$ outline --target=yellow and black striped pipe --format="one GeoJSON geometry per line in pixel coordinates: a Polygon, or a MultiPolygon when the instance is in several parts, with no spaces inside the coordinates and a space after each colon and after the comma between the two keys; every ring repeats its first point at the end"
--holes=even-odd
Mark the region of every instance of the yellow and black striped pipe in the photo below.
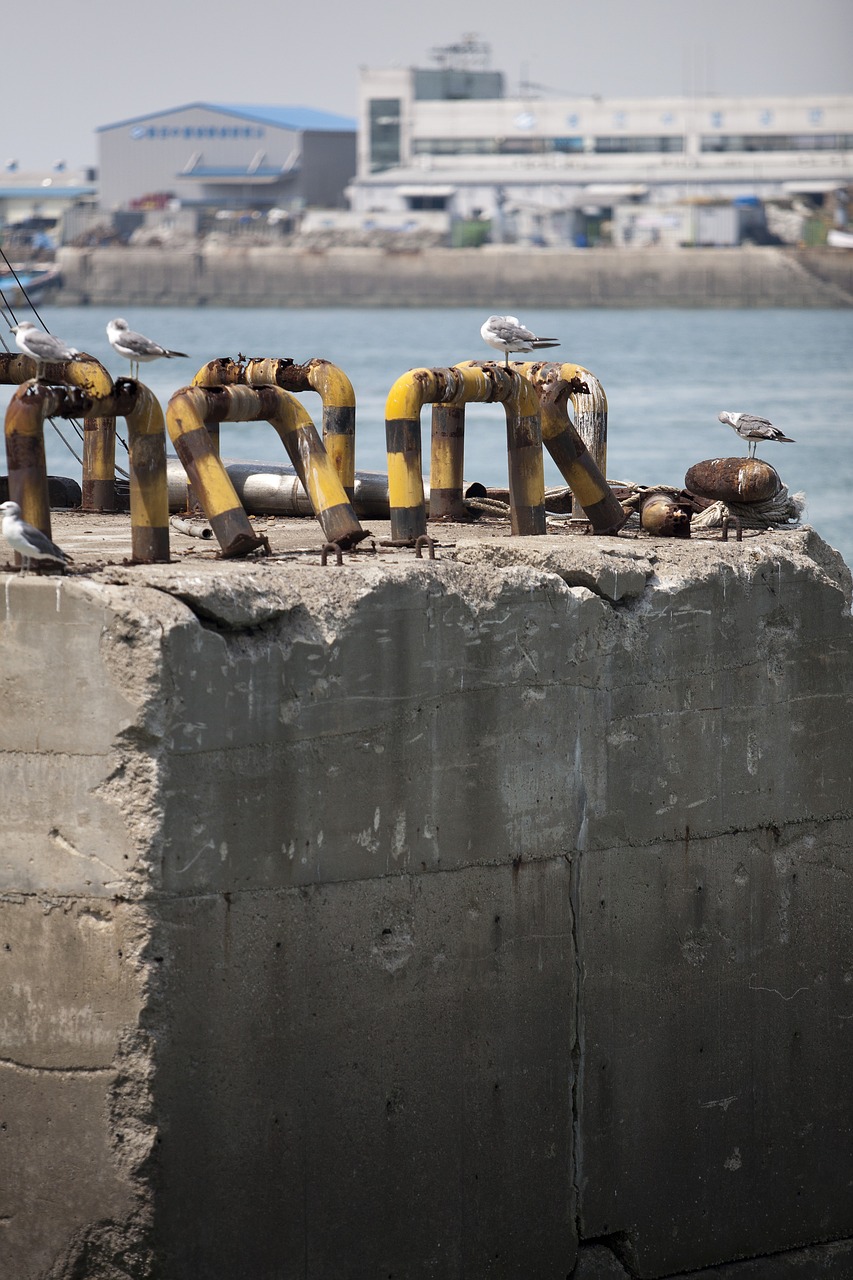
{"type": "Polygon", "coordinates": [[[307,493],[316,516],[328,541],[346,547],[354,545],[367,535],[361,527],[332,456],[328,452],[303,404],[294,396],[278,387],[258,387],[262,402],[272,399],[263,415],[276,429],[307,493]]]}
{"type": "Polygon", "coordinates": [[[463,521],[469,518],[463,498],[464,433],[465,419],[465,405],[439,403],[432,406],[429,516],[431,520],[441,519],[463,521]]]}
{"type": "MultiPolygon", "coordinates": [[[[82,493],[82,510],[115,510],[115,417],[84,417],[84,435],[82,493]]],[[[72,360],[43,364],[41,382],[76,387],[93,400],[103,400],[112,395],[113,382],[104,366],[94,358],[84,354],[72,360]]],[[[22,383],[36,377],[37,362],[29,356],[0,353],[0,383],[22,383]]]]}
{"type": "Polygon", "coordinates": [[[63,389],[41,382],[29,381],[20,386],[11,399],[5,415],[5,439],[10,500],[19,503],[24,520],[51,538],[51,526],[44,438],[44,419],[56,415],[64,399],[63,389]]]}
{"type": "Polygon", "coordinates": [[[221,461],[213,450],[205,422],[269,420],[279,435],[304,486],[327,539],[345,547],[354,545],[366,536],[307,411],[295,397],[278,387],[269,384],[253,387],[238,383],[229,385],[188,387],[170,399],[166,417],[168,429],[178,454],[225,555],[244,555],[263,540],[257,539],[249,546],[245,538],[255,536],[221,461]]]}
{"type": "Polygon", "coordinates": [[[244,363],[223,359],[216,360],[203,367],[195,377],[193,385],[208,386],[245,384],[252,386],[272,385],[293,393],[312,390],[319,394],[322,404],[322,433],[324,446],[351,503],[353,497],[355,482],[355,436],[356,402],[352,382],[341,369],[324,359],[314,358],[303,364],[296,364],[292,359],[265,359],[250,359],[244,363]]]}
{"type": "Polygon", "coordinates": [[[161,405],[148,387],[138,381],[122,380],[121,388],[133,397],[132,406],[125,414],[127,424],[130,480],[130,502],[132,533],[132,559],[134,563],[168,563],[170,558],[168,490],[166,472],[165,423],[161,405]]]}
{"type": "Polygon", "coordinates": [[[223,387],[215,388],[189,387],[178,391],[171,397],[166,410],[167,430],[190,483],[202,506],[225,557],[241,557],[265,545],[265,539],[255,533],[213,445],[205,423],[209,421],[252,421],[255,399],[247,387],[223,387]]]}
{"type": "MultiPolygon", "coordinates": [[[[465,362],[449,368],[417,368],[401,376],[393,385],[386,400],[386,437],[392,541],[410,541],[424,535],[427,526],[422,476],[420,414],[424,402],[455,407],[474,402],[499,402],[505,405],[508,438],[511,518],[513,534],[545,534],[544,484],[538,399],[532,386],[525,378],[494,363],[465,362]]],[[[439,492],[439,504],[447,509],[461,500],[461,454],[458,416],[454,421],[439,413],[442,435],[433,451],[438,471],[430,476],[431,493],[434,481],[439,492]]]]}
{"type": "Polygon", "coordinates": [[[539,396],[543,442],[597,534],[615,534],[625,523],[627,515],[610,488],[601,469],[580,432],[569,420],[567,402],[571,398],[576,420],[580,420],[595,445],[599,457],[606,457],[607,403],[603,389],[595,376],[583,367],[568,363],[530,362],[515,365],[533,384],[539,396]]]}
{"type": "Polygon", "coordinates": [[[99,398],[62,386],[32,381],[20,387],[13,397],[6,414],[5,429],[10,497],[21,505],[23,518],[51,537],[50,514],[44,444],[44,420],[50,416],[74,416],[81,410],[114,422],[117,415],[127,418],[129,450],[132,558],[135,563],[169,562],[168,501],[164,422],[160,404],[144,385],[126,380],[114,388],[110,381],[110,394],[99,398]]]}

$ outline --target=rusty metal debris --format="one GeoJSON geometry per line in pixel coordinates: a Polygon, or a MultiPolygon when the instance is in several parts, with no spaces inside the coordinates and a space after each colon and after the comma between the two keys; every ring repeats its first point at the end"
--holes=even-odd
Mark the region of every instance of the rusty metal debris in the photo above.
{"type": "Polygon", "coordinates": [[[325,542],[321,549],[321,565],[326,566],[328,562],[328,556],[330,552],[335,555],[335,562],[337,566],[342,566],[343,562],[343,554],[341,546],[335,542],[325,542]]]}
{"type": "Polygon", "coordinates": [[[422,535],[415,540],[414,548],[417,558],[422,558],[423,547],[428,548],[429,559],[435,560],[435,554],[436,540],[426,535],[422,535]]]}

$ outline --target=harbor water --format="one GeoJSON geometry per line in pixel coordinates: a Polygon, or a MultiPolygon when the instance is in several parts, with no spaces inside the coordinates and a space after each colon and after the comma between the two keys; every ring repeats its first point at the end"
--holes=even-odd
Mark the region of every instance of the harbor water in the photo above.
{"type": "MultiPolygon", "coordinates": [[[[585,366],[599,377],[609,399],[608,479],[682,486],[687,468],[703,459],[747,453],[745,444],[716,419],[721,409],[764,415],[797,443],[760,447],[757,453],[775,466],[790,492],[806,494],[805,519],[853,565],[853,310],[544,310],[527,309],[521,319],[536,332],[561,339],[561,346],[547,355],[585,366]]],[[[206,309],[130,307],[123,311],[131,326],[169,347],[189,353],[187,360],[161,360],[142,367],[141,377],[163,403],[206,362],[217,357],[290,357],[299,363],[320,356],[340,366],[352,380],[357,400],[357,467],[385,471],[384,403],[392,383],[409,368],[493,358],[478,332],[486,315],[475,309],[206,309]]],[[[506,485],[507,469],[503,413],[499,406],[473,405],[466,413],[465,476],[488,485],[506,485]]],[[[40,314],[48,329],[102,361],[114,377],[128,375],[129,367],[108,346],[104,327],[116,309],[44,307],[40,314]]],[[[288,461],[272,427],[255,423],[222,425],[222,456],[267,462],[288,461]]],[[[46,439],[49,472],[80,479],[80,465],[48,425],[46,439]]],[[[79,454],[83,451],[71,424],[61,422],[60,429],[79,454]]],[[[422,416],[425,464],[428,469],[429,409],[422,416]]],[[[546,483],[563,483],[546,455],[546,483]]],[[[319,399],[306,397],[306,406],[319,424],[319,399]]],[[[0,405],[4,410],[15,388],[0,387],[0,405]]]]}

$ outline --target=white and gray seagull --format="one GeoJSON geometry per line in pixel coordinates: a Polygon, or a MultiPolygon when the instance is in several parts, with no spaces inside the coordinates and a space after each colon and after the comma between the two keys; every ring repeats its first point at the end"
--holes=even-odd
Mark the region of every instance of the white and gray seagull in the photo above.
{"type": "Polygon", "coordinates": [[[510,352],[528,352],[537,349],[559,346],[561,341],[555,339],[538,337],[515,316],[490,315],[481,328],[481,337],[490,346],[505,353],[505,362],[508,368],[510,352]]]}
{"type": "Polygon", "coordinates": [[[757,444],[762,441],[773,442],[796,442],[791,438],[787,437],[766,418],[745,413],[724,411],[718,414],[719,421],[732,427],[739,437],[748,443],[748,456],[754,457],[757,444]]]}
{"type": "Polygon", "coordinates": [[[23,559],[23,569],[27,569],[31,560],[54,563],[64,567],[72,558],[39,530],[21,518],[21,509],[18,503],[11,501],[4,501],[0,506],[2,517],[2,534],[13,550],[20,554],[23,559]]]}
{"type": "Polygon", "coordinates": [[[76,348],[70,346],[62,339],[40,330],[30,321],[23,321],[12,327],[10,331],[15,334],[15,342],[20,351],[35,360],[37,365],[37,377],[40,377],[43,364],[70,360],[80,354],[76,348]]]}
{"type": "Polygon", "coordinates": [[[135,363],[137,379],[139,375],[139,363],[148,362],[161,358],[186,358],[187,354],[166,348],[141,334],[130,329],[127,321],[122,318],[115,318],[106,325],[106,332],[111,346],[117,353],[131,362],[131,377],[135,363]]]}

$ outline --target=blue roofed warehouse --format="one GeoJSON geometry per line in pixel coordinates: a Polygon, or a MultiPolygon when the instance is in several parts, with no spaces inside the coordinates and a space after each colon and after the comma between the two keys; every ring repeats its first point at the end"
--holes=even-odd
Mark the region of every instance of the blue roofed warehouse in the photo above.
{"type": "Polygon", "coordinates": [[[356,120],[304,107],[226,105],[198,102],[99,127],[100,207],[116,211],[153,195],[176,197],[182,204],[221,208],[298,209],[309,207],[343,207],[343,191],[356,170],[356,120]]]}

